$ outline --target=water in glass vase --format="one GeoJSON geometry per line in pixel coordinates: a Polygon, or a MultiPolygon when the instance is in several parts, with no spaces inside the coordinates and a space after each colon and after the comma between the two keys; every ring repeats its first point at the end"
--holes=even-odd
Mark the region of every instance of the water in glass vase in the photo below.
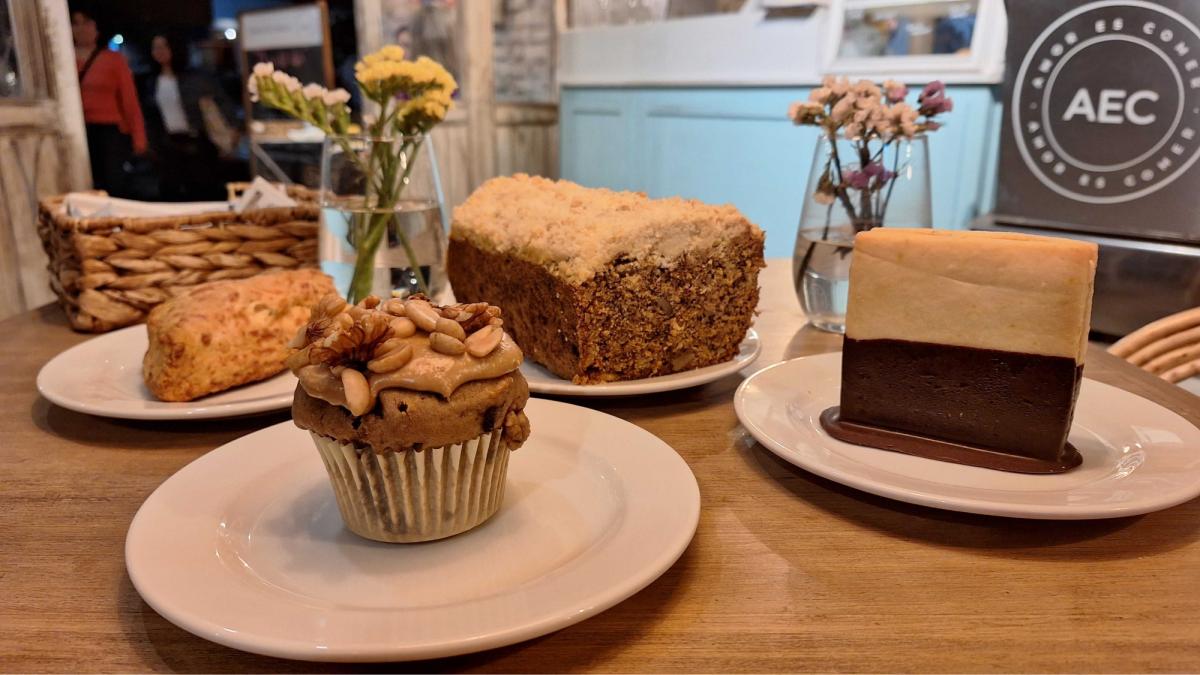
{"type": "MultiPolygon", "coordinates": [[[[398,204],[387,223],[387,233],[376,252],[370,293],[385,298],[397,290],[401,296],[422,292],[422,281],[429,296],[438,301],[447,300],[448,286],[445,269],[445,244],[440,210],[436,202],[421,200],[406,200],[398,204]]],[[[356,243],[372,218],[380,217],[381,212],[368,209],[327,205],[322,210],[322,222],[319,250],[322,271],[332,276],[339,292],[347,296],[358,257],[356,243]]]]}
{"type": "Polygon", "coordinates": [[[810,239],[802,234],[798,239],[793,271],[796,275],[795,288],[799,290],[802,307],[808,319],[815,327],[832,332],[843,333],[849,290],[849,268],[853,252],[852,245],[845,242],[820,238],[820,234],[808,232],[810,239]]]}

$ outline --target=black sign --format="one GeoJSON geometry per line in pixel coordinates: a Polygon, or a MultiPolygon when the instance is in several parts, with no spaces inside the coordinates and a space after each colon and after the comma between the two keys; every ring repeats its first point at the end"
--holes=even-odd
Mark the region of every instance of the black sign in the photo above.
{"type": "Polygon", "coordinates": [[[1000,220],[1130,236],[1200,241],[1200,85],[1200,0],[1102,0],[1090,2],[1049,2],[1045,0],[1007,0],[1009,29],[997,214],[1000,220]]]}

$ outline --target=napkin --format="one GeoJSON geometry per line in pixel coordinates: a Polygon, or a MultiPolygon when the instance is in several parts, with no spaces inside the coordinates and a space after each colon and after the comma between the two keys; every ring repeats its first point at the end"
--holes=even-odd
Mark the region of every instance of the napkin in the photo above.
{"type": "Polygon", "coordinates": [[[289,197],[283,188],[266,180],[260,176],[255,178],[251,184],[244,191],[240,197],[232,202],[231,207],[235,212],[240,213],[247,209],[259,208],[291,207],[296,205],[296,201],[289,197]]]}
{"type": "Polygon", "coordinates": [[[224,201],[202,202],[148,202],[116,198],[94,193],[73,192],[67,194],[64,201],[67,215],[73,217],[91,218],[98,217],[153,217],[212,212],[230,210],[230,204],[224,201]]]}

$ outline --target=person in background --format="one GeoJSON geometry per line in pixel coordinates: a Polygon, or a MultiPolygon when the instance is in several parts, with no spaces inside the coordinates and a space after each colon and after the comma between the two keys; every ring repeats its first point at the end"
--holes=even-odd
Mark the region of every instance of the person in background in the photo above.
{"type": "Polygon", "coordinates": [[[153,37],[151,44],[152,71],[141,87],[143,106],[150,143],[160,173],[160,198],[167,201],[217,200],[225,198],[225,190],[221,179],[223,172],[219,165],[219,151],[209,131],[210,127],[226,120],[226,99],[214,79],[189,67],[189,46],[178,37],[159,34],[153,37]]]}
{"type": "Polygon", "coordinates": [[[71,14],[71,24],[94,187],[105,190],[115,196],[131,196],[127,184],[125,166],[133,154],[141,155],[147,150],[147,141],[142,114],[132,74],[123,56],[106,48],[97,21],[97,16],[87,9],[74,9],[71,14]]]}

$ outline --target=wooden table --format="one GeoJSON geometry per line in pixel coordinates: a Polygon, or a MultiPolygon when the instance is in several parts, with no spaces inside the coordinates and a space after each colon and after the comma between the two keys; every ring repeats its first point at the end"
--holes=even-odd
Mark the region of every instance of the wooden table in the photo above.
{"type": "MultiPolygon", "coordinates": [[[[731,399],[741,377],[733,376],[702,388],[656,396],[585,403],[638,424],[670,443],[689,462],[699,482],[704,507],[695,539],[676,565],[647,589],[595,618],[540,639],[479,654],[431,662],[389,665],[388,669],[499,671],[1195,671],[1200,669],[1200,500],[1146,516],[1104,521],[1044,522],[966,515],[912,506],[861,493],[797,470],[754,443],[736,421],[731,399]]],[[[286,415],[211,422],[134,423],[90,417],[54,407],[35,393],[35,373],[51,356],[88,337],[70,332],[58,309],[44,308],[0,323],[0,669],[7,671],[360,671],[371,667],[292,662],[244,654],[194,637],[162,619],[140,599],[124,571],[123,546],[127,527],[138,506],[167,477],[201,454],[248,432],[285,419],[286,415]]],[[[774,261],[763,276],[764,299],[757,327],[765,345],[758,367],[796,356],[838,349],[840,338],[806,327],[792,291],[786,261],[774,261]]],[[[1200,399],[1091,348],[1086,375],[1126,388],[1200,422],[1200,399]]]]}

